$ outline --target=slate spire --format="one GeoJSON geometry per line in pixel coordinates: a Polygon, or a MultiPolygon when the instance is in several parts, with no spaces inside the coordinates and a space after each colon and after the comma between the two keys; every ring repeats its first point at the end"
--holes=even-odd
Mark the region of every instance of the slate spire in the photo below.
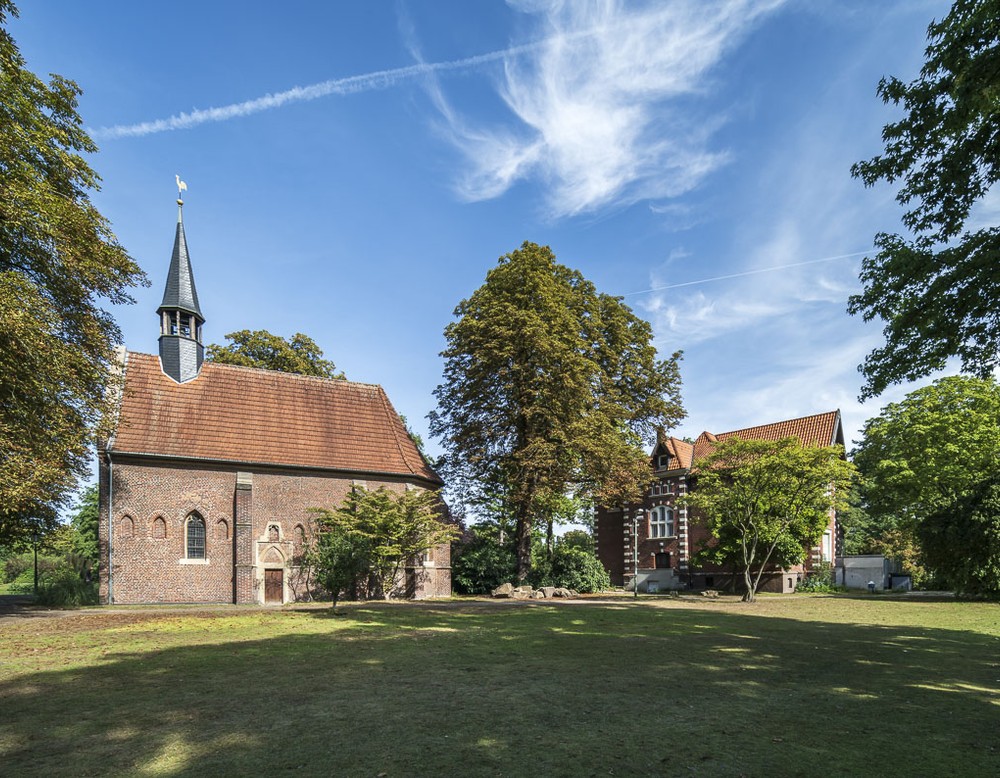
{"type": "MultiPolygon", "coordinates": [[[[203,360],[202,327],[205,320],[200,308],[183,225],[183,200],[178,197],[178,217],[174,245],[161,304],[157,311],[160,321],[159,354],[163,371],[180,384],[198,377],[203,360]]],[[[178,178],[179,191],[187,188],[178,178]]]]}

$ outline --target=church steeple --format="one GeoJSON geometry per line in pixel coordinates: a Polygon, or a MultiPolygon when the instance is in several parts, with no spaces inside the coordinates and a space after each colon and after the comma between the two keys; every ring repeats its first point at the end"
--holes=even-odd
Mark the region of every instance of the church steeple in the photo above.
{"type": "Polygon", "coordinates": [[[200,308],[184,232],[181,193],[187,186],[178,178],[178,216],[175,239],[162,302],[157,311],[160,321],[159,355],[163,371],[177,382],[181,383],[197,378],[203,361],[202,326],[205,321],[200,308]]]}

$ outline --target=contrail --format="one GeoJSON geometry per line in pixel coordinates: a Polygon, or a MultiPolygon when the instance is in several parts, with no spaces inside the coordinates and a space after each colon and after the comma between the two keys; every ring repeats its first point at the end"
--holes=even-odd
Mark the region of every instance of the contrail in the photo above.
{"type": "Polygon", "coordinates": [[[452,61],[419,64],[330,80],[303,87],[294,87],[288,90],[229,105],[185,112],[163,119],[94,129],[91,134],[98,139],[118,139],[128,137],[139,137],[173,130],[186,129],[205,123],[223,121],[281,107],[287,103],[307,101],[331,95],[344,95],[389,88],[405,80],[430,73],[463,69],[501,60],[506,57],[519,55],[535,49],[542,43],[531,43],[452,61]]]}
{"type": "Polygon", "coordinates": [[[758,269],[737,273],[655,287],[648,289],[630,292],[620,295],[624,297],[678,288],[747,276],[819,263],[864,255],[871,251],[860,251],[851,253],[832,256],[806,261],[758,269]]]}

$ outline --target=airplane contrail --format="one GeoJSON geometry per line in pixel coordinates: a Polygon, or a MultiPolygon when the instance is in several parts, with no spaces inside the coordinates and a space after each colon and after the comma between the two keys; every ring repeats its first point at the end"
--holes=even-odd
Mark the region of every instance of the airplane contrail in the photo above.
{"type": "Polygon", "coordinates": [[[93,129],[90,133],[97,139],[115,139],[144,136],[173,130],[186,129],[205,123],[223,121],[281,107],[287,103],[307,101],[331,95],[344,95],[389,88],[405,80],[435,72],[464,69],[522,54],[538,48],[542,43],[530,43],[452,61],[419,64],[330,80],[302,87],[297,86],[287,90],[238,103],[180,113],[164,119],[93,129]]]}
{"type": "Polygon", "coordinates": [[[661,286],[625,293],[620,295],[624,297],[678,288],[747,276],[819,263],[840,259],[855,257],[871,253],[871,250],[831,256],[812,260],[769,267],[685,282],[661,286]]]}

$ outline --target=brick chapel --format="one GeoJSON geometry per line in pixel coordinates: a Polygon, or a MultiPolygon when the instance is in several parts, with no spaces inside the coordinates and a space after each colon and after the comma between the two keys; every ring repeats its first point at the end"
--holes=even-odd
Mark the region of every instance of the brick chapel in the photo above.
{"type": "MultiPolygon", "coordinates": [[[[158,356],[125,351],[121,361],[123,380],[113,432],[99,447],[100,529],[100,594],[102,603],[285,603],[309,597],[310,581],[301,556],[315,530],[311,508],[335,508],[353,488],[438,489],[443,483],[422,456],[381,386],[205,362],[201,331],[205,320],[199,303],[183,225],[183,201],[178,199],[178,223],[163,298],[157,312],[160,330],[158,356]]],[[[444,543],[406,568],[401,592],[414,598],[451,594],[450,547],[444,543]]]]}

